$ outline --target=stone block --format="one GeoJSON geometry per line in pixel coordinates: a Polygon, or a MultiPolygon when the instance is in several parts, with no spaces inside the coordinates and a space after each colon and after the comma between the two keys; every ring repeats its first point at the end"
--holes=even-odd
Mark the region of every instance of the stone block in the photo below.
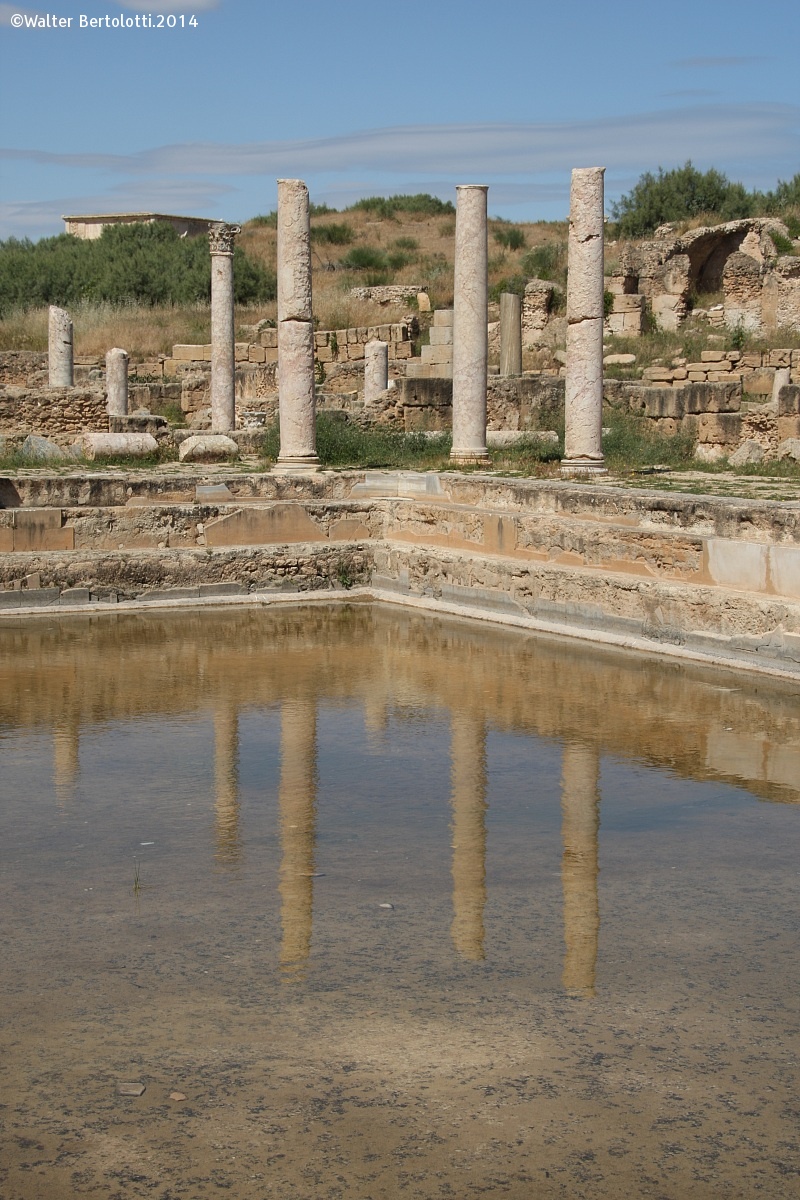
{"type": "Polygon", "coordinates": [[[315,356],[320,363],[328,363],[334,361],[333,353],[329,346],[323,345],[318,348],[315,353],[315,356]]]}
{"type": "Polygon", "coordinates": [[[720,363],[726,361],[726,356],[724,350],[713,349],[711,350],[706,350],[701,352],[701,362],[706,363],[720,363]]]}
{"type": "Polygon", "coordinates": [[[266,360],[266,356],[264,347],[256,344],[249,346],[248,353],[248,361],[254,363],[264,363],[266,360]]]}
{"type": "Polygon", "coordinates": [[[767,366],[775,368],[786,368],[792,366],[792,351],[789,349],[772,349],[767,352],[767,366]]]}
{"type": "Polygon", "coordinates": [[[645,297],[640,295],[620,294],[616,294],[614,297],[613,313],[635,313],[639,314],[643,311],[645,302],[645,297]]]}
{"type": "MultiPolygon", "coordinates": [[[[277,349],[277,329],[265,329],[260,333],[259,338],[261,345],[266,348],[277,349]]],[[[330,337],[327,333],[318,335],[326,338],[330,337]]]]}
{"type": "Polygon", "coordinates": [[[17,593],[20,598],[20,608],[40,608],[49,607],[59,604],[60,600],[60,588],[39,588],[31,590],[24,590],[17,593]]]}
{"type": "Polygon", "coordinates": [[[793,416],[778,416],[777,421],[777,434],[779,442],[787,440],[800,438],[800,415],[793,416]]]}
{"type": "Polygon", "coordinates": [[[800,547],[788,545],[772,545],[770,549],[770,575],[774,590],[781,595],[800,599],[800,547]]]}
{"type": "Polygon", "coordinates": [[[743,387],[745,392],[750,395],[771,396],[773,386],[774,372],[769,370],[759,370],[744,376],[743,383],[743,387]]]}
{"type": "Polygon", "coordinates": [[[362,360],[365,355],[365,347],[363,343],[347,344],[347,356],[349,361],[353,361],[362,360]]]}
{"type": "Polygon", "coordinates": [[[410,359],[412,356],[412,347],[410,342],[393,343],[391,356],[397,359],[410,359]]]}
{"type": "Polygon", "coordinates": [[[204,358],[204,347],[199,345],[179,344],[173,346],[172,351],[172,359],[180,361],[202,361],[204,358]]]}
{"type": "Polygon", "coordinates": [[[88,433],[83,436],[83,446],[86,457],[92,461],[99,455],[110,456],[145,457],[158,451],[158,443],[151,433],[88,433]]]}
{"type": "Polygon", "coordinates": [[[652,366],[644,369],[643,374],[643,379],[654,383],[663,382],[667,383],[672,382],[673,376],[673,369],[668,367],[658,366],[652,366]]]}
{"type": "Polygon", "coordinates": [[[745,352],[741,354],[740,362],[741,366],[750,369],[760,369],[762,365],[762,356],[761,352],[745,352]]]}
{"type": "Polygon", "coordinates": [[[453,327],[453,309],[436,309],[433,315],[433,328],[449,327],[453,327]]]}
{"type": "Polygon", "coordinates": [[[177,373],[179,361],[173,357],[167,357],[163,363],[163,373],[165,377],[174,377],[177,373]]]}
{"type": "Polygon", "coordinates": [[[452,346],[453,340],[453,334],[452,327],[443,326],[439,328],[434,327],[429,330],[429,344],[439,346],[443,345],[452,346]]]}
{"type": "Polygon", "coordinates": [[[451,364],[453,360],[452,346],[448,345],[430,345],[421,347],[421,357],[423,362],[427,364],[451,364]]]}
{"type": "Polygon", "coordinates": [[[222,434],[205,434],[191,436],[180,443],[179,456],[180,461],[220,461],[239,456],[238,446],[234,440],[222,434]]]}
{"type": "Polygon", "coordinates": [[[249,343],[236,342],[234,345],[234,356],[236,362],[244,362],[249,360],[249,353],[250,347],[249,343]]]}
{"type": "Polygon", "coordinates": [[[645,413],[648,417],[658,419],[681,419],[685,414],[685,400],[682,389],[665,388],[648,388],[644,393],[644,407],[645,413]]]}
{"type": "Polygon", "coordinates": [[[699,443],[709,444],[736,445],[740,439],[742,419],[739,413],[704,413],[699,415],[698,436],[699,443]]]}
{"type": "Polygon", "coordinates": [[[13,527],[13,549],[17,552],[23,552],[53,550],[70,550],[74,548],[74,530],[70,527],[64,527],[61,508],[20,508],[14,510],[12,515],[13,527]]]}
{"type": "Polygon", "coordinates": [[[687,412],[696,414],[709,413],[724,413],[739,412],[741,405],[741,394],[738,384],[725,382],[726,383],[697,383],[686,385],[684,391],[687,412]]]}
{"type": "Polygon", "coordinates": [[[766,590],[769,547],[766,544],[719,538],[708,538],[707,546],[708,573],[713,583],[719,586],[750,591],[762,592],[766,590]]]}
{"type": "Polygon", "coordinates": [[[788,417],[800,414],[800,387],[796,384],[789,384],[781,388],[778,395],[777,404],[778,417],[788,417]]]}
{"type": "Polygon", "coordinates": [[[278,363],[278,351],[277,347],[265,347],[265,363],[278,363]]]}
{"type": "Polygon", "coordinates": [[[60,592],[60,603],[67,605],[88,604],[91,600],[91,593],[89,588],[74,587],[65,589],[60,592]]]}
{"type": "Polygon", "coordinates": [[[431,304],[429,296],[425,292],[421,292],[416,295],[418,312],[431,312],[431,304]]]}

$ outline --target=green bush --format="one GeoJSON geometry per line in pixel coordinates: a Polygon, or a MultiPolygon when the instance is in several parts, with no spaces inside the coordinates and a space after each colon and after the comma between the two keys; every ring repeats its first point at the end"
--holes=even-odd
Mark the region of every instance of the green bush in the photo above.
{"type": "Polygon", "coordinates": [[[355,202],[347,211],[365,211],[383,218],[393,218],[398,212],[426,216],[435,216],[455,213],[455,208],[451,201],[445,201],[426,193],[411,195],[397,195],[390,197],[368,197],[355,202]]]}
{"type": "Polygon", "coordinates": [[[621,237],[641,237],[653,232],[662,223],[686,220],[704,213],[713,214],[723,221],[747,217],[753,214],[757,206],[757,196],[753,193],[748,193],[742,184],[731,182],[725,175],[713,168],[703,174],[688,161],[684,166],[666,172],[659,168],[657,176],[648,171],[642,175],[632,191],[610,206],[612,214],[617,222],[621,237]]]}
{"type": "Polygon", "coordinates": [[[394,240],[393,246],[399,250],[414,252],[419,249],[419,244],[417,240],[411,237],[404,236],[394,240]]]}
{"type": "Polygon", "coordinates": [[[386,256],[380,249],[369,246],[355,246],[346,256],[340,260],[340,265],[346,269],[357,270],[386,271],[388,265],[386,256]]]}
{"type": "MultiPolygon", "coordinates": [[[[204,238],[183,239],[165,222],[106,227],[99,239],[83,241],[67,233],[35,243],[13,239],[0,243],[0,316],[15,310],[55,304],[70,307],[85,301],[119,305],[133,302],[143,305],[187,304],[210,301],[211,275],[208,241],[204,238]]],[[[274,299],[276,294],[275,276],[250,259],[237,246],[234,256],[234,290],[236,303],[243,304],[274,299]]]]}
{"type": "Polygon", "coordinates": [[[769,235],[779,255],[791,255],[795,253],[795,248],[792,240],[777,231],[770,230],[769,235]]]}
{"type": "Polygon", "coordinates": [[[522,269],[528,276],[548,280],[557,280],[565,276],[567,261],[567,247],[565,242],[548,242],[529,251],[522,260],[521,265],[522,269]]]}
{"type": "Polygon", "coordinates": [[[354,233],[352,227],[343,221],[342,223],[332,223],[324,225],[312,226],[310,231],[311,241],[325,244],[338,245],[349,245],[354,239],[354,233]]]}
{"type": "Polygon", "coordinates": [[[523,297],[525,293],[525,288],[527,281],[527,277],[519,273],[509,277],[505,277],[489,288],[489,300],[493,303],[498,303],[503,293],[512,293],[523,297]]]}
{"type": "Polygon", "coordinates": [[[523,231],[513,226],[506,228],[495,228],[493,231],[493,236],[496,242],[502,246],[513,251],[521,249],[526,246],[525,236],[523,231]]]}

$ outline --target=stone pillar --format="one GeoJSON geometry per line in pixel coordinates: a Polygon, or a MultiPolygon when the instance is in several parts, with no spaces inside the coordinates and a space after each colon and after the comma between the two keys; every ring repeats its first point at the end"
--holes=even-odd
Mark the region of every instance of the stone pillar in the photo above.
{"type": "Polygon", "coordinates": [[[485,729],[483,719],[466,713],[453,713],[451,721],[452,841],[453,917],[451,936],[456,951],[471,962],[484,959],[484,912],[486,901],[486,790],[485,729]]]}
{"type": "Polygon", "coordinates": [[[598,840],[600,817],[599,778],[599,753],[595,747],[577,744],[566,744],[563,749],[562,770],[562,841],[563,845],[562,874],[565,950],[562,980],[564,988],[572,994],[588,997],[594,995],[600,919],[598,895],[598,840]]]}
{"type": "Polygon", "coordinates": [[[365,372],[364,401],[365,405],[373,402],[377,396],[388,388],[388,345],[380,340],[372,340],[365,345],[365,372]]]}
{"type": "Polygon", "coordinates": [[[602,445],[604,246],[604,168],[573,169],[572,175],[568,251],[567,312],[567,348],[565,403],[565,456],[561,464],[562,475],[605,472],[602,445]]]}
{"type": "Polygon", "coordinates": [[[779,410],[779,399],[780,393],[783,387],[791,384],[791,370],[788,368],[780,368],[775,371],[770,403],[770,407],[777,413],[779,410]]]}
{"type": "Polygon", "coordinates": [[[320,469],[316,446],[314,357],[314,337],[312,311],[310,232],[308,188],[301,180],[278,179],[277,253],[277,291],[280,454],[274,470],[283,473],[305,472],[320,469]]]}
{"type": "Polygon", "coordinates": [[[312,698],[284,702],[281,713],[280,770],[279,798],[281,850],[280,880],[282,938],[279,960],[287,978],[302,976],[311,948],[313,917],[313,888],[316,803],[316,706],[312,698]]]}
{"type": "Polygon", "coordinates": [[[500,376],[517,375],[522,374],[522,306],[521,297],[513,293],[502,293],[500,297],[500,376]]]}
{"type": "Polygon", "coordinates": [[[118,348],[113,348],[107,352],[106,361],[107,412],[109,416],[126,416],[128,412],[128,374],[129,356],[125,350],[118,348]]]}
{"type": "Polygon", "coordinates": [[[73,322],[68,312],[55,306],[50,306],[49,311],[48,336],[49,387],[72,387],[74,382],[73,361],[73,322]]]}
{"type": "Polygon", "coordinates": [[[487,199],[488,187],[483,185],[462,185],[457,188],[457,204],[455,244],[453,341],[453,440],[450,458],[457,463],[489,463],[486,443],[486,402],[488,341],[487,318],[488,280],[487,199]]]}
{"type": "Polygon", "coordinates": [[[212,432],[227,432],[235,429],[235,353],[233,264],[234,238],[241,230],[241,226],[215,222],[208,227],[211,257],[211,410],[212,432]]]}
{"type": "Polygon", "coordinates": [[[239,828],[238,756],[239,750],[238,723],[238,712],[232,704],[221,702],[214,714],[214,750],[216,859],[227,865],[237,864],[241,856],[241,842],[239,828]]]}

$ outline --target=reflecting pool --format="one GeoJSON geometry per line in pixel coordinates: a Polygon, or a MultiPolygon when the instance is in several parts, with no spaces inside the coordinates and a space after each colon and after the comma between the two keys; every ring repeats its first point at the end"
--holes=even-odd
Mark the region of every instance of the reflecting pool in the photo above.
{"type": "Polygon", "coordinates": [[[0,1011],[0,1196],[5,1200],[45,1197],[271,1198],[507,1197],[795,1197],[800,1183],[800,1108],[796,1073],[800,1022],[800,699],[793,685],[401,610],[356,605],[194,610],[4,621],[0,629],[0,875],[3,960],[0,1011]]]}

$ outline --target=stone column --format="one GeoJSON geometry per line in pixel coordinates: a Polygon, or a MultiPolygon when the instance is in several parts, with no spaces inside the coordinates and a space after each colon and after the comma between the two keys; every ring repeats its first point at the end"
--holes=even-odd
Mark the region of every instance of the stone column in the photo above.
{"type": "Polygon", "coordinates": [[[453,917],[451,936],[455,948],[466,960],[479,961],[484,958],[484,924],[483,917],[486,901],[486,790],[485,729],[483,719],[466,713],[453,713],[451,721],[452,841],[453,917]]]}
{"type": "Polygon", "coordinates": [[[68,312],[55,306],[50,306],[49,311],[48,336],[49,387],[72,387],[74,382],[73,361],[73,322],[68,312]]]}
{"type": "Polygon", "coordinates": [[[500,376],[517,375],[522,374],[522,330],[521,326],[522,310],[521,297],[513,293],[502,293],[500,297],[500,376]]]}
{"type": "Polygon", "coordinates": [[[212,432],[220,433],[235,430],[235,349],[233,260],[235,236],[241,232],[241,226],[215,222],[208,227],[211,257],[211,410],[212,432]]]}
{"type": "Polygon", "coordinates": [[[457,203],[455,245],[453,341],[453,441],[450,459],[457,463],[489,463],[486,443],[486,405],[488,341],[487,318],[488,280],[487,199],[488,187],[483,185],[462,185],[457,188],[457,203]]]}
{"type": "Polygon", "coordinates": [[[578,744],[566,744],[563,749],[562,770],[562,839],[563,845],[562,874],[565,950],[562,980],[564,988],[572,994],[583,996],[594,996],[600,919],[598,895],[598,840],[600,817],[599,778],[599,753],[595,747],[578,744]]]}
{"type": "Polygon", "coordinates": [[[216,859],[228,866],[237,863],[241,856],[241,842],[239,828],[238,755],[239,751],[238,714],[234,704],[221,701],[214,713],[214,754],[216,859]]]}
{"type": "Polygon", "coordinates": [[[281,849],[280,880],[282,936],[280,962],[288,978],[301,977],[310,954],[313,922],[313,890],[316,805],[316,707],[313,699],[284,701],[281,714],[280,769],[279,800],[281,849]]]}
{"type": "Polygon", "coordinates": [[[372,340],[365,345],[365,372],[364,401],[365,405],[374,401],[380,393],[384,392],[388,387],[388,345],[380,340],[372,340]]]}
{"type": "Polygon", "coordinates": [[[280,454],[274,470],[283,473],[315,471],[320,468],[316,450],[314,348],[312,309],[309,198],[307,186],[300,180],[278,179],[277,253],[277,292],[280,454]]]}
{"type": "Polygon", "coordinates": [[[118,348],[113,348],[107,352],[106,362],[107,410],[108,416],[126,416],[128,412],[128,374],[129,356],[125,350],[118,348]]]}
{"type": "Polygon", "coordinates": [[[565,456],[560,466],[564,475],[605,472],[602,444],[604,245],[604,168],[574,169],[572,173],[568,253],[567,311],[567,348],[565,403],[565,456]]]}

